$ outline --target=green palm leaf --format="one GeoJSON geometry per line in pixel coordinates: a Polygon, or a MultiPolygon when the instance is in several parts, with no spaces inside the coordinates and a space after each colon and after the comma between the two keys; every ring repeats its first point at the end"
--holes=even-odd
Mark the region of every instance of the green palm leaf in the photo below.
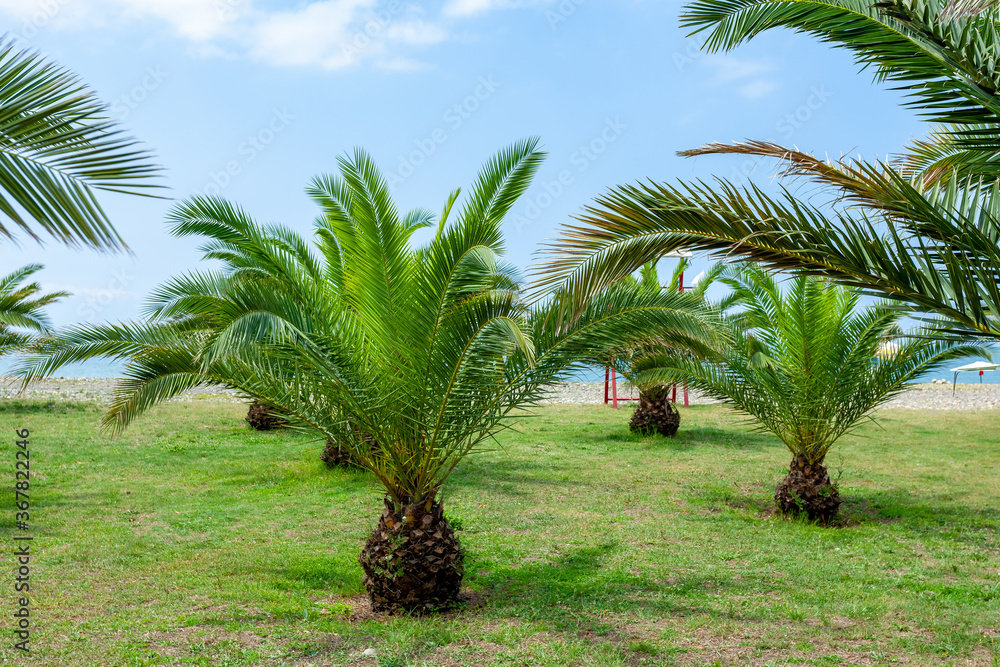
{"type": "Polygon", "coordinates": [[[96,190],[153,196],[159,186],[151,181],[161,170],[151,162],[151,154],[143,149],[108,117],[104,105],[74,76],[36,54],[17,49],[12,41],[0,43],[0,216],[0,234],[12,239],[18,230],[39,241],[43,232],[63,243],[102,249],[119,249],[126,246],[108,220],[94,195],[96,190]]]}

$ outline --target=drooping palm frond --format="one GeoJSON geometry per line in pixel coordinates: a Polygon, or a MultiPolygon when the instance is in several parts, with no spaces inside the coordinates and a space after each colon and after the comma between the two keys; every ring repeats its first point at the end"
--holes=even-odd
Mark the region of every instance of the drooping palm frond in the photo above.
{"type": "Polygon", "coordinates": [[[107,114],[105,106],[75,76],[37,54],[20,49],[10,40],[0,42],[0,217],[0,235],[14,239],[18,230],[39,241],[44,233],[67,245],[119,250],[126,246],[106,217],[95,195],[97,190],[153,196],[158,188],[153,179],[161,170],[151,161],[152,155],[126,134],[107,114]]]}
{"type": "MultiPolygon", "coordinates": [[[[786,193],[774,198],[754,187],[740,188],[721,181],[712,186],[703,183],[682,186],[652,185],[622,187],[603,198],[582,220],[590,226],[568,228],[558,256],[547,265],[550,276],[568,276],[577,294],[585,294],[652,258],[682,248],[706,250],[722,257],[750,259],[774,269],[796,270],[827,277],[940,316],[949,330],[959,334],[1000,338],[1000,323],[997,316],[1000,299],[1000,282],[996,270],[997,245],[990,245],[990,232],[973,227],[962,231],[961,239],[974,245],[978,259],[970,262],[964,248],[889,228],[885,232],[868,216],[831,215],[786,193]]],[[[956,228],[948,218],[938,222],[938,233],[944,235],[956,228]]]]}
{"type": "Polygon", "coordinates": [[[980,175],[972,166],[996,153],[1000,140],[998,126],[1000,78],[996,57],[1000,44],[996,3],[982,3],[973,13],[970,3],[948,3],[941,0],[891,0],[873,3],[866,0],[699,0],[686,6],[681,19],[682,26],[707,34],[705,48],[710,51],[729,50],[771,28],[782,27],[809,34],[837,47],[849,50],[860,65],[873,68],[877,80],[888,82],[907,94],[906,104],[933,122],[942,124],[949,149],[978,154],[977,160],[968,160],[962,176],[995,175],[997,170],[989,163],[980,175]]]}

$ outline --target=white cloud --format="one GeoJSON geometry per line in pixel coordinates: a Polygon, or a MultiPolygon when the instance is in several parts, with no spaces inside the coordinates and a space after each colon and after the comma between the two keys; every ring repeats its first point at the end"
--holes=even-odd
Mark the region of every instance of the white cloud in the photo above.
{"type": "Polygon", "coordinates": [[[739,92],[742,96],[748,99],[759,99],[778,89],[778,84],[773,81],[762,79],[758,79],[740,87],[739,92]]]}
{"type": "Polygon", "coordinates": [[[259,19],[251,28],[252,41],[251,52],[257,58],[277,65],[318,65],[329,68],[345,67],[359,61],[363,50],[369,48],[378,35],[372,36],[359,29],[352,30],[360,10],[369,9],[374,5],[374,0],[326,0],[312,3],[297,11],[272,13],[259,19]]]}
{"type": "Polygon", "coordinates": [[[385,33],[388,39],[405,44],[420,45],[430,45],[439,43],[446,40],[449,35],[448,31],[439,25],[425,22],[423,20],[390,25],[385,33]]]}
{"type": "Polygon", "coordinates": [[[285,66],[317,66],[334,69],[370,62],[385,69],[410,70],[427,67],[408,52],[452,39],[449,23],[490,10],[514,8],[554,1],[550,0],[447,0],[439,16],[428,19],[422,5],[406,0],[307,0],[288,10],[263,9],[263,0],[0,0],[0,15],[13,19],[11,32],[29,42],[42,29],[94,30],[100,28],[122,29],[138,22],[155,22],[189,43],[191,52],[203,57],[249,57],[268,63],[285,66]]]}
{"type": "Polygon", "coordinates": [[[526,6],[547,3],[553,0],[448,0],[442,11],[445,16],[454,17],[465,17],[499,9],[512,9],[526,6]]]}
{"type": "Polygon", "coordinates": [[[748,60],[726,55],[712,54],[704,57],[703,62],[716,71],[711,83],[717,85],[751,77],[775,70],[774,64],[758,60],[748,60]]]}
{"type": "Polygon", "coordinates": [[[107,0],[107,4],[118,8],[123,19],[156,19],[169,24],[175,33],[193,41],[200,42],[210,40],[224,34],[232,23],[238,19],[246,4],[237,0],[107,0]]]}
{"type": "Polygon", "coordinates": [[[479,13],[490,10],[497,4],[497,0],[449,0],[443,9],[443,13],[448,16],[465,16],[479,13]]]}

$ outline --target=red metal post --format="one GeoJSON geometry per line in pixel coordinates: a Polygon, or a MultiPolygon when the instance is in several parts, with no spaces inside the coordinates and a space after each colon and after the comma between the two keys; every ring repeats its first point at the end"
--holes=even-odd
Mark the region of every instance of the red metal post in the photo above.
{"type": "Polygon", "coordinates": [[[609,401],[609,379],[610,367],[606,366],[605,378],[604,393],[604,404],[607,404],[609,401]]]}
{"type": "Polygon", "coordinates": [[[617,390],[616,379],[616,371],[613,367],[611,370],[611,377],[613,397],[613,408],[617,410],[618,404],[617,390]]]}

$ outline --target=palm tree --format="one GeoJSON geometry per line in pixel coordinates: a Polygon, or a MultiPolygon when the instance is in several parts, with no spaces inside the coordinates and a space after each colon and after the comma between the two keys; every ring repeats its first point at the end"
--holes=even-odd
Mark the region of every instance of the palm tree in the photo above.
{"type": "Polygon", "coordinates": [[[858,293],[808,276],[794,277],[783,291],[772,274],[755,265],[734,265],[725,274],[722,280],[731,286],[741,310],[731,317],[732,330],[716,361],[702,361],[672,354],[647,355],[635,362],[638,382],[665,383],[681,380],[755,418],[762,429],[777,435],[793,455],[789,471],[774,495],[779,508],[785,514],[805,513],[808,518],[828,524],[837,514],[841,498],[825,467],[826,455],[839,438],[871,415],[872,411],[906,389],[906,383],[950,359],[979,351],[976,347],[919,337],[899,338],[898,311],[881,307],[858,309],[858,293]]]}
{"type": "Polygon", "coordinates": [[[42,269],[41,265],[31,264],[0,278],[0,357],[11,353],[25,350],[37,340],[36,334],[45,334],[52,328],[43,308],[70,294],[64,292],[57,292],[42,294],[40,285],[36,282],[24,285],[25,280],[42,269]]]}
{"type": "Polygon", "coordinates": [[[322,443],[330,440],[348,452],[355,464],[371,472],[384,489],[384,512],[359,557],[374,609],[425,609],[449,604],[457,596],[463,573],[463,554],[445,516],[441,492],[447,478],[464,457],[492,440],[512,415],[541,398],[549,384],[619,341],[654,335],[705,353],[712,342],[714,315],[695,298],[685,295],[616,288],[605,291],[578,312],[562,307],[559,297],[533,309],[526,306],[513,270],[502,262],[504,216],[529,184],[543,157],[534,139],[504,149],[484,166],[460,209],[456,209],[459,190],[450,195],[437,222],[428,210],[399,213],[373,160],[361,151],[340,160],[340,175],[315,178],[308,191],[321,208],[313,245],[284,226],[260,226],[236,206],[217,199],[196,198],[176,207],[171,216],[174,234],[204,237],[205,258],[222,262],[221,269],[193,272],[170,281],[154,292],[145,321],[126,325],[86,326],[60,333],[23,369],[26,379],[50,373],[63,364],[100,355],[125,360],[128,365],[103,424],[119,432],[148,407],[201,383],[225,384],[280,411],[287,424],[322,443]],[[429,227],[429,241],[418,246],[416,232],[429,227]]]}
{"type": "Polygon", "coordinates": [[[572,292],[582,296],[679,247],[751,259],[765,266],[822,276],[892,301],[898,307],[934,315],[932,324],[940,335],[1000,339],[1000,152],[1000,72],[994,67],[1000,36],[996,3],[895,0],[875,3],[859,0],[698,0],[687,7],[681,23],[697,32],[708,31],[707,50],[731,49],[772,27],[787,27],[849,50],[860,65],[872,67],[878,80],[890,82],[907,93],[906,104],[937,124],[927,140],[914,142],[903,155],[885,163],[856,160],[823,161],[805,153],[766,142],[709,145],[681,155],[732,153],[774,158],[783,162],[785,178],[810,180],[830,195],[829,201],[803,201],[787,190],[771,196],[755,186],[740,187],[723,180],[673,185],[648,183],[617,187],[599,200],[551,249],[552,257],[542,271],[544,285],[570,280],[572,292]]]}
{"type": "Polygon", "coordinates": [[[125,245],[110,223],[95,197],[95,190],[150,195],[156,186],[149,181],[161,170],[150,161],[151,156],[129,137],[107,116],[105,106],[75,76],[37,54],[18,49],[12,41],[0,41],[0,222],[0,235],[13,240],[18,229],[40,243],[42,232],[68,245],[108,250],[123,249],[125,245]]]}
{"type": "MultiPolygon", "coordinates": [[[[672,399],[671,385],[659,383],[641,383],[636,370],[647,356],[663,354],[686,354],[687,350],[678,347],[671,341],[653,338],[632,344],[625,348],[612,350],[610,364],[639,391],[639,402],[629,421],[629,431],[644,434],[658,433],[668,437],[676,435],[681,421],[681,416],[672,399]]],[[[682,276],[691,266],[690,258],[681,256],[667,284],[661,286],[656,262],[649,262],[641,267],[638,280],[632,274],[621,282],[635,289],[657,291],[661,290],[676,291],[681,289],[682,276]]],[[[708,269],[697,283],[689,287],[692,296],[704,300],[706,289],[725,271],[726,265],[719,262],[708,269]]],[[[721,313],[731,306],[732,296],[728,296],[720,302],[710,305],[721,313]]]]}

